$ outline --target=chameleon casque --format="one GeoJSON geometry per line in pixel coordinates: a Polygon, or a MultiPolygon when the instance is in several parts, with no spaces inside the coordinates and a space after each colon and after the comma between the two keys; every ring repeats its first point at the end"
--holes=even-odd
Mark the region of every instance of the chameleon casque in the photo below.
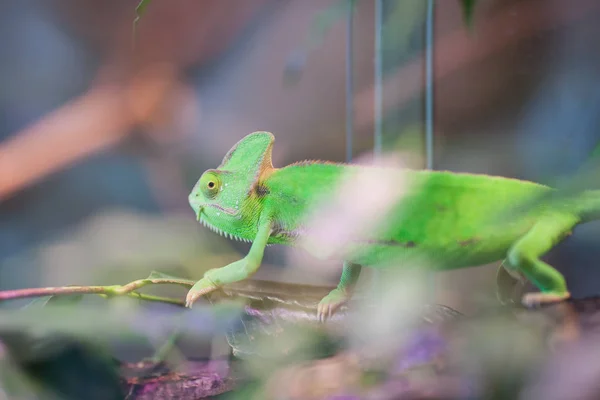
{"type": "MultiPolygon", "coordinates": [[[[482,265],[503,260],[501,267],[512,276],[525,277],[541,291],[527,294],[521,299],[526,306],[560,301],[571,297],[563,275],[539,258],[570,234],[576,225],[600,218],[600,191],[587,191],[555,198],[556,189],[528,181],[487,175],[425,170],[403,170],[414,184],[410,192],[398,200],[387,214],[384,223],[365,238],[352,243],[349,259],[344,259],[340,283],[319,303],[317,312],[320,320],[327,318],[350,298],[363,266],[401,266],[404,261],[385,264],[389,260],[406,260],[413,256],[428,257],[435,269],[444,270],[482,265]],[[499,223],[490,223],[491,217],[527,202],[531,204],[519,213],[510,214],[499,223]]],[[[299,237],[304,234],[303,225],[310,208],[331,194],[342,177],[361,168],[381,168],[319,161],[303,161],[280,168],[273,168],[271,157],[274,140],[273,133],[253,132],[240,140],[225,156],[218,168],[205,171],[189,194],[189,202],[199,221],[213,230],[232,239],[253,242],[246,257],[223,267],[209,270],[187,293],[186,304],[189,308],[200,297],[224,285],[249,278],[259,269],[267,244],[297,245],[299,237]]]]}

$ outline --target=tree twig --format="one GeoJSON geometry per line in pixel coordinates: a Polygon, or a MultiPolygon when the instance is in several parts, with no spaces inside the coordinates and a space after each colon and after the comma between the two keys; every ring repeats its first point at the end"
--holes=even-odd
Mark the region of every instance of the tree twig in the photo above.
{"type": "Polygon", "coordinates": [[[71,286],[34,288],[0,291],[0,301],[37,297],[66,295],[83,294],[94,294],[106,297],[122,296],[124,295],[137,298],[143,300],[161,302],[179,305],[184,305],[184,301],[179,299],[140,293],[136,291],[145,286],[152,285],[169,284],[180,285],[190,288],[194,282],[190,280],[174,278],[146,278],[133,281],[127,284],[123,285],[93,286],[71,286]]]}

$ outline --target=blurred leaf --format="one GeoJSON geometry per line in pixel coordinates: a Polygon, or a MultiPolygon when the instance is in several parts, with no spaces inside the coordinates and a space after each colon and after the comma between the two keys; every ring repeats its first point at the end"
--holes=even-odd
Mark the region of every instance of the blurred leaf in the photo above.
{"type": "Polygon", "coordinates": [[[416,168],[421,168],[425,163],[425,157],[424,126],[419,122],[408,124],[398,131],[398,124],[391,124],[389,131],[390,133],[388,136],[389,144],[386,144],[386,150],[392,152],[396,152],[402,155],[404,162],[412,164],[414,163],[416,168]]]}
{"type": "Polygon", "coordinates": [[[463,14],[463,19],[465,23],[469,29],[472,29],[473,25],[473,20],[475,7],[477,0],[460,0],[463,14]]]}
{"type": "Polygon", "coordinates": [[[21,372],[34,384],[37,391],[42,391],[42,398],[48,398],[51,392],[59,395],[61,399],[122,399],[124,395],[116,364],[110,355],[103,349],[90,343],[86,343],[63,335],[52,334],[41,337],[34,337],[22,331],[1,333],[2,342],[6,346],[12,362],[16,364],[21,372]]]}
{"type": "Polygon", "coordinates": [[[73,294],[71,295],[51,296],[46,304],[47,305],[73,305],[78,303],[83,299],[84,295],[82,294],[73,294]]]}
{"type": "Polygon", "coordinates": [[[159,309],[148,309],[137,306],[135,300],[128,298],[119,298],[112,302],[106,302],[101,306],[87,306],[73,307],[62,305],[41,308],[35,307],[16,310],[0,310],[0,335],[4,332],[27,331],[42,335],[55,333],[66,334],[82,339],[86,338],[94,340],[112,340],[133,341],[148,340],[152,342],[162,340],[170,334],[173,326],[180,324],[182,333],[201,339],[208,339],[217,334],[223,334],[239,316],[242,310],[240,305],[227,303],[203,306],[199,304],[192,309],[181,312],[159,309]]]}
{"type": "Polygon", "coordinates": [[[303,46],[290,55],[284,69],[284,81],[288,83],[295,83],[299,80],[306,63],[309,54],[312,50],[320,45],[330,30],[339,20],[348,15],[348,12],[353,12],[357,0],[339,0],[324,10],[319,12],[312,22],[309,31],[308,35],[303,46]]]}
{"type": "Polygon", "coordinates": [[[148,7],[152,0],[141,0],[138,4],[135,10],[136,14],[136,17],[134,21],[134,24],[138,22],[141,17],[143,16],[146,11],[147,7],[148,7]]]}
{"type": "Polygon", "coordinates": [[[339,21],[342,17],[347,16],[348,11],[353,11],[357,0],[339,0],[338,2],[318,14],[312,22],[307,42],[309,48],[313,48],[313,46],[318,46],[335,23],[339,21]]]}
{"type": "Polygon", "coordinates": [[[148,277],[147,279],[158,279],[177,280],[187,280],[186,278],[178,277],[166,274],[159,271],[152,271],[148,277]]]}
{"type": "Polygon", "coordinates": [[[384,48],[394,52],[401,56],[407,53],[413,35],[422,24],[426,16],[425,12],[427,4],[427,0],[405,0],[401,1],[393,2],[393,9],[389,12],[384,24],[383,33],[384,41],[384,48]]]}
{"type": "Polygon", "coordinates": [[[133,43],[135,44],[136,29],[137,25],[137,24],[140,19],[145,13],[147,8],[151,2],[153,0],[140,0],[135,10],[136,14],[136,16],[133,22],[133,43]]]}
{"type": "Polygon", "coordinates": [[[2,350],[2,355],[0,358],[0,399],[32,399],[39,398],[35,392],[34,384],[24,371],[21,370],[17,364],[9,357],[8,352],[3,345],[0,345],[0,349],[2,350]]]}
{"type": "Polygon", "coordinates": [[[71,305],[79,303],[83,298],[84,294],[74,294],[70,295],[44,296],[36,298],[22,308],[37,307],[44,307],[48,305],[71,305]]]}
{"type": "Polygon", "coordinates": [[[590,156],[594,158],[600,156],[600,145],[596,145],[598,146],[595,146],[590,156]]]}

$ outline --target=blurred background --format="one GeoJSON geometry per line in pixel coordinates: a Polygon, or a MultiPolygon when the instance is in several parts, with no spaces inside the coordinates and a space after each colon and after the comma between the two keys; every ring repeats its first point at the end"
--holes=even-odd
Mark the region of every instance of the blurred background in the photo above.
{"type": "MultiPolygon", "coordinates": [[[[224,239],[197,224],[186,197],[203,170],[217,166],[229,148],[243,136],[255,130],[269,130],[277,136],[272,160],[276,167],[304,159],[346,160],[346,13],[330,14],[340,3],[333,0],[205,0],[153,1],[138,24],[135,50],[132,46],[132,26],[137,0],[9,0],[0,3],[0,290],[51,285],[125,283],[145,276],[154,269],[198,280],[205,270],[225,265],[243,255],[249,246],[224,239]],[[313,33],[324,26],[330,27],[308,48],[313,33]]],[[[550,183],[579,170],[597,143],[600,124],[600,3],[595,0],[483,0],[476,3],[473,30],[465,27],[460,1],[436,1],[434,21],[434,168],[501,175],[550,183]]],[[[425,0],[384,0],[383,59],[383,148],[409,155],[411,164],[424,168],[425,0]]],[[[356,1],[353,30],[354,156],[371,152],[374,142],[374,0],[356,1]]],[[[547,257],[564,272],[575,297],[597,294],[600,278],[597,223],[582,227],[547,257]]],[[[437,301],[465,312],[474,309],[482,298],[492,298],[497,265],[439,274],[436,278],[437,301]]],[[[290,264],[286,248],[270,247],[257,278],[323,284],[322,277],[308,276],[290,264]]],[[[330,284],[335,284],[341,265],[332,265],[330,284]]]]}

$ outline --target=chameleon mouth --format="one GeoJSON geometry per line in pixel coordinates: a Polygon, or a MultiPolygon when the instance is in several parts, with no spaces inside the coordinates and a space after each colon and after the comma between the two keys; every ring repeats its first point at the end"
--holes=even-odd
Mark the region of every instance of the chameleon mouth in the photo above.
{"type": "Polygon", "coordinates": [[[208,204],[191,200],[190,199],[189,203],[196,216],[196,219],[199,223],[204,210],[208,207],[214,208],[214,209],[218,210],[217,216],[222,213],[232,216],[236,216],[239,212],[230,208],[222,207],[216,204],[208,204]]]}
{"type": "Polygon", "coordinates": [[[247,239],[238,236],[224,231],[207,221],[204,214],[203,214],[200,209],[197,215],[197,220],[204,226],[216,233],[227,238],[238,241],[246,242],[250,243],[251,241],[247,239]]]}

